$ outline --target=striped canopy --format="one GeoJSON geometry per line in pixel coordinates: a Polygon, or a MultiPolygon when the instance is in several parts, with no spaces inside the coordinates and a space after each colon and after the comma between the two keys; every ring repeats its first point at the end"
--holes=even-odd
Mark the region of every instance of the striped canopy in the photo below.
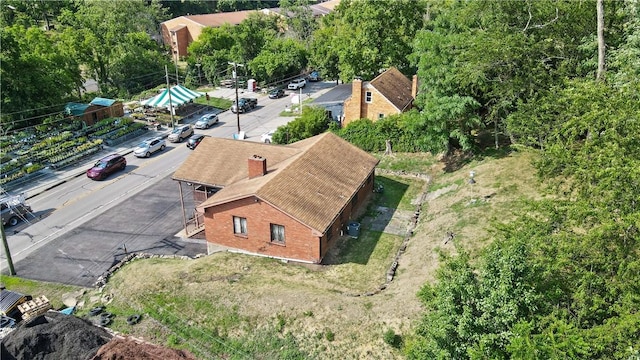
{"type": "Polygon", "coordinates": [[[204,95],[204,93],[193,91],[181,85],[177,85],[170,88],[170,90],[165,89],[163,92],[158,95],[147,100],[141,102],[142,105],[156,107],[169,107],[169,91],[171,96],[171,105],[178,106],[188,102],[196,98],[204,95]]]}

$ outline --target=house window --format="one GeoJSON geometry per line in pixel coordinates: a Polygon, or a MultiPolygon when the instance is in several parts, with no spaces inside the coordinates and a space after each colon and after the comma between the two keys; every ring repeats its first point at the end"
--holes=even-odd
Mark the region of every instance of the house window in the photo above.
{"type": "Polygon", "coordinates": [[[365,102],[368,103],[372,103],[372,92],[368,91],[365,94],[365,102]]]}
{"type": "Polygon", "coordinates": [[[239,217],[233,216],[234,234],[245,235],[247,235],[247,222],[246,218],[239,217]]]}
{"type": "Polygon", "coordinates": [[[279,243],[284,244],[285,240],[285,236],[284,232],[285,230],[284,226],[275,224],[270,224],[271,230],[271,242],[279,243]]]}
{"type": "Polygon", "coordinates": [[[384,118],[385,115],[383,113],[379,113],[378,115],[378,119],[380,119],[384,118]]]}

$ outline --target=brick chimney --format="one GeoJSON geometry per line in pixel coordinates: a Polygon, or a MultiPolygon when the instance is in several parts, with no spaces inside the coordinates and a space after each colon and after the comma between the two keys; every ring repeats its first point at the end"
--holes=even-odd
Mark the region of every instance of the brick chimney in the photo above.
{"type": "Polygon", "coordinates": [[[416,99],[418,88],[418,79],[417,75],[413,75],[412,82],[412,84],[411,95],[414,100],[416,99]]]}
{"type": "Polygon", "coordinates": [[[267,172],[267,166],[266,159],[258,155],[254,155],[248,159],[248,169],[249,179],[265,175],[267,172]]]}
{"type": "Polygon", "coordinates": [[[342,126],[346,126],[350,122],[354,120],[360,119],[362,114],[362,90],[363,82],[361,78],[356,77],[352,81],[352,92],[351,97],[347,99],[344,103],[344,118],[342,126]]]}

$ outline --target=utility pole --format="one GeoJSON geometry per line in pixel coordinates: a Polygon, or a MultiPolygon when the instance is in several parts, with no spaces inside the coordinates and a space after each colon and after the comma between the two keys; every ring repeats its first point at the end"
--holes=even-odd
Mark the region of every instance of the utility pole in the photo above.
{"type": "Polygon", "coordinates": [[[8,264],[10,272],[8,273],[11,275],[16,275],[16,274],[12,260],[8,244],[6,237],[4,226],[1,220],[0,221],[0,231],[6,257],[7,257],[8,264]]]}
{"type": "Polygon", "coordinates": [[[168,74],[168,68],[166,64],[165,67],[165,71],[166,77],[167,89],[169,97],[169,109],[171,121],[172,128],[174,125],[174,121],[173,108],[171,96],[170,86],[168,74]]]}
{"type": "Polygon", "coordinates": [[[239,103],[238,88],[237,67],[239,66],[244,67],[244,64],[239,64],[235,62],[228,62],[229,65],[234,65],[233,76],[235,84],[235,102],[236,106],[237,124],[237,131],[238,135],[239,135],[241,131],[240,124],[240,112],[239,103]]]}

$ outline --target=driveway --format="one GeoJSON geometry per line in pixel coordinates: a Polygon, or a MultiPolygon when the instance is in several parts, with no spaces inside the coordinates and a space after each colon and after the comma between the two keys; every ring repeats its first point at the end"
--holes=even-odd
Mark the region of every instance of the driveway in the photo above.
{"type": "MultiPolygon", "coordinates": [[[[152,186],[127,199],[127,200],[38,249],[16,264],[15,269],[18,276],[30,279],[89,287],[93,286],[99,276],[129,253],[138,252],[167,255],[180,255],[193,256],[207,253],[205,240],[184,239],[176,236],[182,229],[183,220],[181,206],[176,194],[177,183],[168,176],[152,186]]],[[[193,207],[193,203],[184,205],[188,209],[193,207]]]]}

